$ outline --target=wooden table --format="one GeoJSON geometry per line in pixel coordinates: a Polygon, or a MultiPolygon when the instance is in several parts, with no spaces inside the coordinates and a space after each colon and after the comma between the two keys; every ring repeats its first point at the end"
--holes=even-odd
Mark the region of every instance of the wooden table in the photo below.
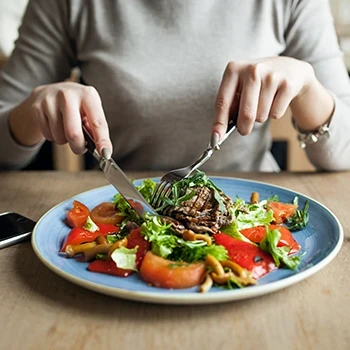
{"type": "MultiPolygon", "coordinates": [[[[46,268],[37,258],[28,242],[0,250],[0,271],[1,275],[0,290],[1,303],[0,310],[0,349],[205,349],[349,349],[350,339],[350,275],[348,270],[350,263],[350,247],[349,194],[350,173],[298,174],[219,174],[248,178],[283,186],[310,196],[324,204],[336,214],[343,226],[346,238],[339,254],[328,266],[311,277],[284,290],[253,299],[214,305],[196,306],[165,306],[125,301],[92,292],[66,281],[46,268]]],[[[68,173],[60,172],[0,172],[0,212],[15,211],[36,220],[49,209],[60,202],[81,192],[107,184],[101,172],[68,173]]],[[[149,177],[158,174],[128,173],[131,178],[149,177]]]]}

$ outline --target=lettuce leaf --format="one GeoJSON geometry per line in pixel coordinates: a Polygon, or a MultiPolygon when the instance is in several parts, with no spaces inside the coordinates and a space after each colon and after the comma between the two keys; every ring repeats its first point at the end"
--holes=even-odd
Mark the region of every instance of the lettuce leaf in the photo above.
{"type": "Polygon", "coordinates": [[[235,204],[235,213],[237,224],[237,228],[240,232],[240,230],[257,226],[267,225],[271,223],[274,219],[272,210],[267,210],[265,207],[266,201],[262,201],[258,203],[252,204],[247,204],[242,198],[237,198],[235,204]]]}
{"type": "Polygon", "coordinates": [[[136,255],[138,248],[136,245],[133,249],[129,249],[124,247],[121,247],[117,249],[115,249],[111,255],[111,259],[115,262],[118,268],[132,270],[137,271],[136,262],[136,255]]]}
{"type": "Polygon", "coordinates": [[[146,200],[148,202],[150,202],[154,191],[156,186],[156,184],[153,180],[149,179],[145,179],[140,186],[136,186],[136,187],[141,194],[146,200]]]}
{"type": "Polygon", "coordinates": [[[266,252],[271,254],[277,267],[279,267],[282,263],[290,269],[295,270],[300,263],[301,257],[296,255],[292,256],[289,256],[290,247],[286,246],[280,247],[276,247],[279,241],[281,236],[279,229],[270,230],[267,224],[266,226],[266,234],[264,238],[260,243],[260,248],[266,252]]]}
{"type": "Polygon", "coordinates": [[[256,244],[252,242],[247,238],[243,235],[242,235],[238,229],[238,225],[237,221],[233,221],[230,225],[223,227],[222,227],[220,231],[229,235],[232,237],[242,241],[245,241],[252,244],[256,245],[256,244]]]}
{"type": "Polygon", "coordinates": [[[149,215],[141,226],[141,233],[145,238],[147,240],[152,243],[152,253],[167,259],[175,261],[184,261],[189,263],[204,260],[207,254],[211,254],[220,261],[227,259],[228,255],[225,247],[213,244],[208,246],[206,242],[201,240],[193,241],[186,241],[177,235],[175,231],[172,229],[171,224],[168,224],[161,221],[159,217],[149,215]]]}
{"type": "MultiPolygon", "coordinates": [[[[122,216],[126,216],[121,225],[122,229],[125,225],[125,223],[129,221],[134,222],[140,225],[144,220],[133,210],[129,204],[120,193],[117,193],[112,201],[115,206],[116,210],[120,212],[119,215],[122,216]]],[[[145,179],[140,186],[136,186],[137,189],[148,202],[150,202],[153,193],[156,186],[156,184],[153,180],[149,179],[145,179]]]]}
{"type": "Polygon", "coordinates": [[[138,224],[139,224],[143,223],[139,215],[134,211],[130,205],[124,198],[121,194],[117,193],[114,197],[113,201],[111,202],[115,205],[115,209],[120,213],[118,215],[126,217],[120,225],[122,229],[128,221],[134,222],[138,224]]]}
{"type": "Polygon", "coordinates": [[[99,228],[93,221],[90,216],[88,216],[86,221],[83,227],[86,230],[91,232],[95,232],[95,231],[99,230],[99,228]]]}

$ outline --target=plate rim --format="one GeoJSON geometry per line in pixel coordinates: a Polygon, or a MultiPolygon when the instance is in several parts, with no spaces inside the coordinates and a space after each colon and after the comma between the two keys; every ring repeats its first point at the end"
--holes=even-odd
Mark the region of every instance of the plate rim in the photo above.
{"type": "MultiPolygon", "coordinates": [[[[77,196],[81,196],[96,191],[101,191],[110,187],[114,189],[113,185],[109,184],[81,192],[60,202],[45,212],[40,218],[34,228],[32,233],[31,242],[32,247],[36,255],[43,264],[49,269],[61,277],[79,286],[95,292],[127,300],[148,303],[182,305],[220,303],[253,298],[274,292],[291,286],[313,275],[329,264],[338,254],[342,246],[344,239],[344,232],[342,224],[333,211],[318,201],[300,192],[281,186],[257,180],[246,179],[224,176],[207,176],[211,179],[219,179],[264,185],[270,187],[293,193],[293,194],[302,196],[306,199],[310,200],[325,209],[334,219],[339,230],[339,238],[331,252],[324,258],[314,265],[294,275],[262,285],[257,285],[252,288],[245,288],[241,289],[217,291],[214,293],[197,293],[192,291],[187,293],[176,294],[158,293],[156,287],[154,291],[137,291],[116,287],[102,285],[96,282],[92,282],[76,276],[62,270],[54,264],[49,261],[41,254],[40,250],[36,244],[35,240],[39,226],[46,216],[51,212],[65,203],[72,200],[77,196]]],[[[158,180],[160,177],[150,177],[146,179],[158,180]]],[[[133,181],[141,181],[147,178],[137,178],[133,181]]]]}

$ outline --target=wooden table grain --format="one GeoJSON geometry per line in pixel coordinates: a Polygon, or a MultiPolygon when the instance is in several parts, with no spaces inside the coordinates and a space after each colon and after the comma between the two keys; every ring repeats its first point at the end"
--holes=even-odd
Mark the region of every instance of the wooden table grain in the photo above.
{"type": "MultiPolygon", "coordinates": [[[[219,175],[224,176],[247,178],[285,187],[305,194],[322,203],[335,213],[343,225],[345,240],[340,252],[331,263],[311,277],[286,289],[267,295],[247,300],[212,305],[182,306],[166,306],[126,301],[92,292],[69,282],[47,269],[36,257],[29,242],[23,243],[0,250],[0,349],[193,349],[349,349],[350,339],[350,275],[348,269],[350,262],[350,240],[349,195],[350,172],[334,173],[285,173],[277,174],[225,173],[219,175]]],[[[108,184],[101,172],[92,171],[77,173],[53,172],[0,172],[0,212],[15,211],[37,220],[48,210],[62,201],[84,191],[108,184]]],[[[134,179],[159,175],[148,173],[128,173],[134,179]]]]}

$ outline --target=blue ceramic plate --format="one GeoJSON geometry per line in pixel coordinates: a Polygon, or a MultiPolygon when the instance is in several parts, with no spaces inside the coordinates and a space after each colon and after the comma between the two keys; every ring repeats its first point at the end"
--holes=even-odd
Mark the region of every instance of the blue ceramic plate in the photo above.
{"type": "MultiPolygon", "coordinates": [[[[144,283],[136,274],[123,278],[89,272],[87,268],[87,263],[78,262],[73,259],[68,259],[58,253],[63,240],[67,236],[69,229],[65,223],[66,211],[71,208],[73,199],[80,201],[91,208],[104,201],[111,201],[116,191],[112,186],[101,187],[78,195],[59,204],[46,213],[39,221],[34,229],[32,237],[32,246],[39,259],[50,269],[67,280],[94,291],[116,297],[137,301],[167,304],[198,304],[215,303],[250,298],[276,291],[294,284],[310,276],[327,265],[338,253],[343,241],[343,231],[340,223],[333,213],[324,206],[316,201],[301,194],[279,187],[264,183],[240,179],[213,177],[214,183],[233,199],[238,195],[248,202],[252,191],[260,192],[260,198],[264,199],[277,194],[282,202],[291,202],[297,193],[299,197],[299,203],[302,208],[307,198],[310,202],[310,220],[307,228],[294,233],[295,238],[301,246],[301,253],[305,254],[297,271],[282,269],[273,272],[260,279],[258,285],[240,289],[228,290],[221,288],[212,288],[208,293],[202,294],[197,292],[197,288],[178,290],[169,290],[151,287],[144,283]]],[[[137,180],[135,184],[140,184],[142,180],[137,180]]]]}

